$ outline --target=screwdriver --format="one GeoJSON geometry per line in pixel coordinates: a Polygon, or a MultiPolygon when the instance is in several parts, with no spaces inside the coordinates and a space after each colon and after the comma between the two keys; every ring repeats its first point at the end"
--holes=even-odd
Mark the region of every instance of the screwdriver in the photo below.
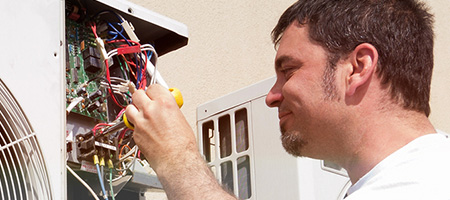
{"type": "MultiPolygon", "coordinates": [[[[116,132],[126,127],[132,130],[134,130],[134,125],[130,122],[128,120],[125,114],[125,112],[122,117],[123,120],[120,122],[108,128],[102,135],[103,136],[116,132]]],[[[174,97],[177,104],[179,108],[181,108],[183,104],[183,99],[180,91],[176,88],[170,88],[169,90],[174,97]]]]}

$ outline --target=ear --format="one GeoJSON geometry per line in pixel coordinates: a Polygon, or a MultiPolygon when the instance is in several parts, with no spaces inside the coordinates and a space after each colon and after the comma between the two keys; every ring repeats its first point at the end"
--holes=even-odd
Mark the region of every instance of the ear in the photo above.
{"type": "Polygon", "coordinates": [[[347,86],[346,95],[350,96],[354,95],[358,88],[368,82],[375,71],[377,65],[378,57],[378,53],[375,47],[367,42],[362,44],[358,45],[350,55],[350,60],[352,67],[352,73],[348,77],[347,82],[347,86]]]}

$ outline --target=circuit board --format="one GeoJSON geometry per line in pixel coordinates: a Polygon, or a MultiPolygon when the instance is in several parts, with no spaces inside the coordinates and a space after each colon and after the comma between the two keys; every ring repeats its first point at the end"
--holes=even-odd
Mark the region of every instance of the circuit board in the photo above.
{"type": "Polygon", "coordinates": [[[86,52],[84,56],[82,51],[88,51],[89,48],[94,49],[96,48],[95,37],[91,30],[82,23],[80,23],[67,19],[66,22],[66,42],[67,46],[66,61],[66,107],[76,98],[82,96],[86,97],[71,110],[71,112],[76,113],[103,121],[107,121],[107,114],[106,110],[107,103],[105,98],[92,98],[94,94],[105,93],[106,89],[100,87],[99,81],[92,81],[101,71],[93,72],[88,72],[85,64],[101,65],[101,63],[85,63],[88,62],[94,62],[96,61],[86,57],[86,52]],[[83,86],[88,83],[86,87],[83,86]]]}

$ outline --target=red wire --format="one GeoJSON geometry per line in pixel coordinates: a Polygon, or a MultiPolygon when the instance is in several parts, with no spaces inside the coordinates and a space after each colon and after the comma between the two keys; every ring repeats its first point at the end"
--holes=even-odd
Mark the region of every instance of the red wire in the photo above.
{"type": "Polygon", "coordinates": [[[93,129],[92,130],[94,136],[95,136],[97,129],[104,128],[99,126],[112,126],[112,125],[104,123],[100,123],[96,125],[95,125],[93,129]]]}
{"type": "Polygon", "coordinates": [[[96,26],[95,22],[90,22],[90,25],[95,37],[98,38],[98,36],[96,32],[96,26]]]}
{"type": "MultiPolygon", "coordinates": [[[[111,84],[110,78],[110,74],[108,62],[108,59],[105,60],[106,72],[106,77],[109,85],[110,84],[111,84]]],[[[119,104],[114,95],[111,89],[111,88],[108,87],[108,91],[113,100],[116,104],[117,105],[121,108],[124,109],[125,107],[120,104],[119,104]]]]}
{"type": "Polygon", "coordinates": [[[131,67],[128,63],[129,63],[127,59],[126,59],[124,55],[121,55],[124,60],[127,64],[128,68],[134,77],[136,79],[137,79],[135,74],[131,67]]]}
{"type": "Polygon", "coordinates": [[[124,113],[126,109],[125,108],[121,110],[118,114],[115,119],[116,120],[120,117],[121,117],[123,113],[124,113]]]}
{"type": "Polygon", "coordinates": [[[121,40],[117,40],[107,41],[107,43],[114,43],[125,42],[126,44],[127,41],[132,43],[140,45],[140,43],[130,40],[120,39],[121,40]]]}
{"type": "MultiPolygon", "coordinates": [[[[143,74],[142,78],[143,76],[143,78],[140,85],[142,85],[138,88],[140,89],[144,88],[147,84],[146,75],[147,62],[148,60],[146,56],[145,59],[146,57],[144,67],[141,74],[143,74]]],[[[147,55],[145,52],[144,50],[144,54],[147,55]]]]}
{"type": "MultiPolygon", "coordinates": [[[[106,70],[106,77],[109,85],[110,83],[111,85],[110,76],[110,75],[108,63],[108,59],[105,60],[106,70]]],[[[108,91],[113,100],[117,105],[123,109],[124,108],[126,108],[120,104],[119,104],[110,88],[108,88],[108,91]]],[[[95,22],[90,22],[90,25],[95,37],[98,38],[98,36],[96,32],[96,26],[95,22]]],[[[94,134],[95,136],[95,133],[94,134]]]]}

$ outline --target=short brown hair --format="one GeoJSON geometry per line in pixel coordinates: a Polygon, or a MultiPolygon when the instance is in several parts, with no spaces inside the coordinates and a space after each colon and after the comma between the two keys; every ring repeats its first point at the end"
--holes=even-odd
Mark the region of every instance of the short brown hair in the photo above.
{"type": "Polygon", "coordinates": [[[379,54],[379,59],[376,72],[382,80],[382,84],[386,84],[390,90],[391,98],[407,109],[416,110],[428,116],[430,112],[429,100],[431,79],[433,66],[433,48],[434,44],[433,21],[433,15],[429,13],[428,9],[425,4],[414,0],[299,0],[286,10],[280,18],[278,23],[272,32],[273,42],[277,45],[284,31],[292,22],[296,21],[303,25],[307,24],[309,28],[309,36],[311,40],[321,45],[330,53],[332,57],[348,55],[355,47],[362,43],[369,43],[375,46],[379,54]]]}

